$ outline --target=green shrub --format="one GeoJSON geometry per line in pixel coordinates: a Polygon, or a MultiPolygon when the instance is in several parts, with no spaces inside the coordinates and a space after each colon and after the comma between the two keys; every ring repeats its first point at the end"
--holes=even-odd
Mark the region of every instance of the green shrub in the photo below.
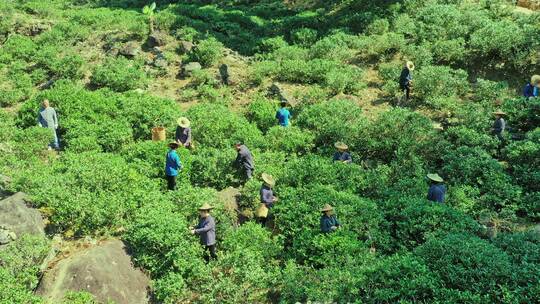
{"type": "Polygon", "coordinates": [[[190,61],[198,62],[205,67],[209,67],[214,65],[222,58],[223,54],[223,44],[214,38],[208,38],[208,39],[200,41],[194,49],[190,54],[190,61]]]}
{"type": "Polygon", "coordinates": [[[287,47],[289,45],[288,44],[283,37],[284,36],[279,36],[275,37],[262,39],[257,48],[257,52],[260,54],[264,54],[271,53],[281,48],[287,47]]]}
{"type": "Polygon", "coordinates": [[[107,87],[118,92],[122,92],[146,86],[146,74],[141,70],[141,66],[137,63],[129,60],[123,57],[118,57],[116,58],[107,58],[104,63],[95,67],[92,72],[91,83],[97,87],[107,87]]]}
{"type": "Polygon", "coordinates": [[[425,66],[416,73],[413,81],[414,91],[416,96],[421,99],[427,99],[436,97],[461,96],[467,92],[468,88],[467,73],[463,70],[454,70],[446,66],[425,66]]]}
{"type": "Polygon", "coordinates": [[[301,28],[296,30],[292,31],[291,36],[291,38],[294,43],[305,47],[313,45],[316,41],[318,35],[317,30],[309,28],[301,28]]]}
{"type": "Polygon", "coordinates": [[[268,132],[265,136],[269,150],[275,150],[293,154],[305,154],[311,151],[314,146],[314,136],[311,132],[303,130],[294,126],[285,127],[279,126],[274,126],[268,130],[268,132]]]}
{"type": "Polygon", "coordinates": [[[262,96],[258,95],[247,107],[246,117],[251,123],[255,123],[260,130],[264,132],[268,131],[272,126],[275,126],[277,121],[275,117],[278,108],[276,102],[268,99],[262,96]]]}

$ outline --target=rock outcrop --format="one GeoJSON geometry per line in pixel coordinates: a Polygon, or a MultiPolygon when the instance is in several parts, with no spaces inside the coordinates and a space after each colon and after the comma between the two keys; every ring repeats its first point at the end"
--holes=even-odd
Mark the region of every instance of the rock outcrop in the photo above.
{"type": "Polygon", "coordinates": [[[109,240],[83,251],[77,252],[70,256],[55,263],[44,275],[36,292],[52,303],[58,303],[67,291],[85,291],[91,293],[100,302],[113,301],[118,304],[144,304],[149,303],[148,291],[150,280],[138,269],[134,267],[122,241],[118,240],[109,240]]]}
{"type": "Polygon", "coordinates": [[[23,193],[19,192],[0,201],[0,225],[4,231],[12,237],[16,238],[24,234],[28,234],[45,236],[43,219],[39,211],[28,206],[27,205],[27,196],[23,193]]]}

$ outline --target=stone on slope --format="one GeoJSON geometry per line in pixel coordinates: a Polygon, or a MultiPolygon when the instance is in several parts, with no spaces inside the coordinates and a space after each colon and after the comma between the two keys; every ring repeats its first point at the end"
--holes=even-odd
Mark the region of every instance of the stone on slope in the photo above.
{"type": "Polygon", "coordinates": [[[118,240],[108,240],[94,247],[76,253],[55,263],[44,275],[38,288],[37,293],[53,304],[60,301],[67,291],[85,291],[94,295],[99,302],[105,303],[109,301],[119,304],[144,304],[149,303],[148,291],[150,280],[144,275],[142,271],[134,267],[122,241],[118,240]]]}
{"type": "Polygon", "coordinates": [[[201,64],[197,62],[192,62],[182,65],[181,71],[180,75],[183,77],[188,77],[192,75],[194,71],[201,70],[202,68],[201,64]]]}
{"type": "Polygon", "coordinates": [[[35,209],[28,207],[26,203],[28,198],[24,193],[19,192],[0,201],[0,225],[10,232],[14,233],[15,236],[19,237],[24,234],[31,234],[44,236],[44,221],[39,211],[35,209]]]}

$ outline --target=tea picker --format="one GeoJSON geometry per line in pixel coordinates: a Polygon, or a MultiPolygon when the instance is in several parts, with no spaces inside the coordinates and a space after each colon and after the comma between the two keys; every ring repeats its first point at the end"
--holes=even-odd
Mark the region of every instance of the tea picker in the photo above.
{"type": "Polygon", "coordinates": [[[540,75],[533,75],[531,78],[530,82],[526,84],[523,90],[523,96],[527,98],[539,97],[540,95],[540,75]]]}
{"type": "Polygon", "coordinates": [[[443,185],[444,180],[437,174],[427,174],[427,176],[426,176],[430,183],[430,185],[427,196],[427,199],[431,201],[440,203],[444,203],[446,191],[446,188],[444,184],[443,185]]]}
{"type": "Polygon", "coordinates": [[[169,143],[169,151],[167,151],[165,168],[166,178],[168,186],[168,190],[175,190],[176,186],[176,178],[179,172],[182,168],[181,162],[176,150],[179,146],[177,142],[169,143]]]}
{"type": "Polygon", "coordinates": [[[333,157],[333,161],[335,162],[337,161],[349,164],[350,163],[352,163],[352,158],[350,154],[347,150],[348,150],[348,147],[345,143],[341,142],[336,142],[334,146],[337,150],[334,155],[333,157]]]}
{"type": "Polygon", "coordinates": [[[275,195],[274,197],[273,188],[275,185],[275,181],[273,177],[269,174],[263,173],[262,176],[263,183],[260,190],[260,198],[261,204],[257,210],[256,214],[262,226],[265,227],[268,219],[271,214],[269,216],[269,211],[278,200],[278,199],[275,195]]]}
{"type": "Polygon", "coordinates": [[[414,63],[411,61],[407,61],[400,75],[399,82],[400,89],[403,93],[406,101],[410,100],[410,95],[412,84],[413,77],[412,72],[413,70],[414,72],[415,67],[414,63]]]}
{"type": "Polygon", "coordinates": [[[40,109],[38,113],[38,123],[40,127],[47,128],[51,130],[53,137],[53,141],[49,145],[49,149],[53,149],[59,150],[59,142],[57,134],[58,125],[58,121],[57,114],[54,108],[49,105],[49,100],[45,99],[42,103],[42,107],[40,109]]]}
{"type": "Polygon", "coordinates": [[[236,165],[242,170],[243,170],[247,179],[251,179],[252,177],[253,172],[254,168],[254,164],[253,157],[249,149],[243,144],[239,142],[235,144],[235,148],[237,151],[237,156],[235,162],[236,165]]]}
{"type": "Polygon", "coordinates": [[[341,225],[337,218],[335,214],[333,214],[333,208],[330,204],[325,204],[325,206],[321,209],[322,215],[320,219],[320,226],[321,232],[325,233],[329,233],[334,231],[338,229],[341,225]]]}
{"type": "Polygon", "coordinates": [[[198,208],[200,218],[197,226],[191,229],[191,234],[199,234],[201,244],[204,246],[207,253],[204,259],[208,262],[211,259],[217,259],[216,250],[216,228],[215,219],[210,215],[210,211],[214,208],[207,203],[198,208]]]}
{"type": "Polygon", "coordinates": [[[493,125],[492,130],[493,134],[501,141],[503,141],[504,137],[504,133],[506,128],[506,123],[503,117],[504,115],[505,117],[506,113],[502,111],[498,110],[492,113],[495,115],[496,119],[493,125]]]}
{"type": "Polygon", "coordinates": [[[286,100],[282,100],[280,104],[280,108],[277,112],[275,117],[278,121],[280,126],[284,127],[288,127],[290,124],[290,120],[292,116],[290,112],[287,108],[288,104],[286,100]]]}
{"type": "Polygon", "coordinates": [[[175,139],[178,144],[182,146],[187,148],[191,148],[192,146],[192,131],[190,125],[191,125],[189,119],[185,117],[180,117],[177,121],[178,126],[177,126],[175,134],[175,139]]]}

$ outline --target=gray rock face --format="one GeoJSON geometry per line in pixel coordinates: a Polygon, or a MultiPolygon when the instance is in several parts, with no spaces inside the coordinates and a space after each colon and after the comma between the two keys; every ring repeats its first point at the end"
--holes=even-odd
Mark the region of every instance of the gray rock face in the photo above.
{"type": "Polygon", "coordinates": [[[195,45],[191,42],[187,41],[180,41],[179,50],[182,54],[185,54],[189,53],[193,50],[194,46],[195,45]]]}
{"type": "Polygon", "coordinates": [[[24,193],[19,192],[0,201],[0,226],[4,227],[8,232],[12,232],[16,236],[20,236],[24,234],[45,235],[43,218],[38,210],[31,208],[26,205],[27,197],[24,193]]]}
{"type": "Polygon", "coordinates": [[[159,46],[163,46],[167,43],[167,39],[165,34],[160,32],[153,32],[148,38],[148,46],[151,47],[159,46]]]}
{"type": "Polygon", "coordinates": [[[290,103],[292,99],[291,98],[285,91],[282,86],[278,83],[273,83],[269,90],[270,95],[274,96],[275,97],[281,101],[285,101],[290,103]]]}
{"type": "Polygon", "coordinates": [[[166,68],[168,65],[168,63],[165,57],[162,53],[158,53],[154,59],[152,64],[153,64],[154,67],[159,68],[166,68]]]}
{"type": "Polygon", "coordinates": [[[182,65],[180,76],[187,77],[191,76],[194,71],[201,70],[202,68],[201,64],[197,62],[192,62],[182,65]]]}
{"type": "Polygon", "coordinates": [[[119,240],[109,240],[95,247],[76,253],[69,257],[58,262],[48,271],[44,275],[37,290],[38,294],[42,296],[51,303],[58,303],[67,291],[85,291],[93,294],[100,303],[106,303],[110,300],[120,304],[144,304],[149,303],[148,291],[150,281],[140,270],[135,268],[125,250],[124,244],[119,240]]]}
{"type": "Polygon", "coordinates": [[[139,54],[140,50],[139,46],[134,42],[127,42],[119,51],[119,53],[127,57],[133,57],[139,54]]]}

